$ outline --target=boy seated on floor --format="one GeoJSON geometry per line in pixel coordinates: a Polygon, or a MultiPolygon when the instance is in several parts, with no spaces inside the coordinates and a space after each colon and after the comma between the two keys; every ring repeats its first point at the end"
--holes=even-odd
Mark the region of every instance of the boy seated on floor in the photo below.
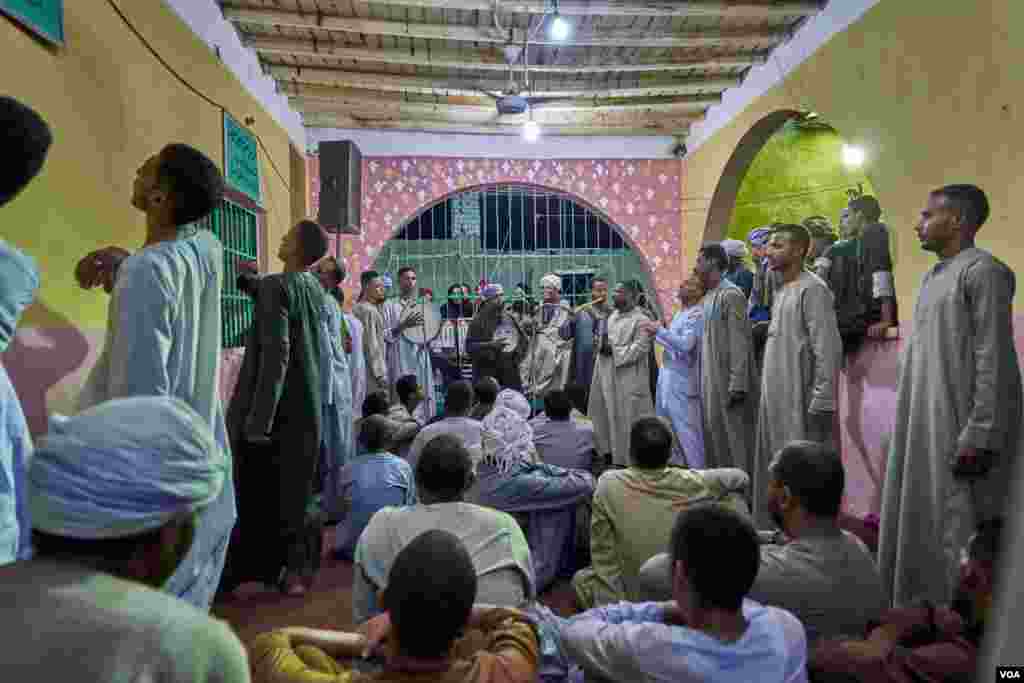
{"type": "Polygon", "coordinates": [[[477,592],[477,573],[467,550],[457,536],[442,530],[429,530],[418,536],[397,554],[381,601],[388,611],[368,621],[359,634],[289,627],[260,635],[249,649],[255,680],[261,683],[311,683],[328,680],[338,683],[396,683],[412,680],[424,683],[532,683],[537,677],[540,650],[535,628],[525,614],[513,609],[474,605],[477,592]],[[371,653],[383,656],[383,669],[371,674],[358,673],[351,664],[338,660],[363,658],[371,653]]]}

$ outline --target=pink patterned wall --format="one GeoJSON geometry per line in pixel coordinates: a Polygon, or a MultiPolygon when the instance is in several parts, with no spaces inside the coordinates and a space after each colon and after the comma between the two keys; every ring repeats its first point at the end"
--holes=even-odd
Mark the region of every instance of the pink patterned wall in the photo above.
{"type": "MultiPolygon", "coordinates": [[[[639,253],[654,282],[662,312],[673,311],[674,293],[680,281],[681,209],[681,162],[674,160],[525,160],[431,157],[366,157],[363,161],[363,197],[362,236],[342,236],[342,249],[350,274],[346,287],[354,287],[359,272],[370,268],[385,242],[408,220],[424,209],[451,194],[476,187],[505,183],[528,184],[565,192],[582,204],[603,215],[621,230],[625,238],[639,253]]],[[[307,157],[307,176],[309,180],[309,213],[315,217],[319,206],[319,160],[315,154],[307,157]]]]}

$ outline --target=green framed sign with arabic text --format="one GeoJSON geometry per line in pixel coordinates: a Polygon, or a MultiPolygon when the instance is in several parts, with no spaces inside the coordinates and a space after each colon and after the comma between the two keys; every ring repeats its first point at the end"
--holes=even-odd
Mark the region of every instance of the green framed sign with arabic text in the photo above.
{"type": "Polygon", "coordinates": [[[63,45],[65,40],[64,31],[63,0],[0,0],[0,12],[14,20],[49,43],[57,45],[63,45]]]}
{"type": "Polygon", "coordinates": [[[250,198],[258,205],[262,205],[257,141],[254,134],[241,125],[225,111],[223,116],[224,128],[225,180],[229,186],[250,198]]]}

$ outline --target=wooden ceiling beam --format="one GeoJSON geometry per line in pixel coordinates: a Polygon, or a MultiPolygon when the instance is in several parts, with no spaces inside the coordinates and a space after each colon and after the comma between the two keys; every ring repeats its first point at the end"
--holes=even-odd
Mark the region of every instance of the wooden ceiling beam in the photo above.
{"type": "MultiPolygon", "coordinates": [[[[493,27],[387,21],[272,10],[241,8],[224,6],[222,10],[225,18],[234,23],[305,29],[319,29],[325,31],[479,43],[492,43],[503,44],[511,42],[521,46],[527,38],[523,29],[511,29],[500,31],[493,27]]],[[[564,41],[553,41],[541,31],[529,41],[533,44],[557,46],[700,48],[717,47],[750,42],[777,44],[788,38],[786,31],[744,33],[738,34],[704,31],[686,34],[668,33],[643,29],[606,29],[574,32],[564,41]]]]}
{"type": "Polygon", "coordinates": [[[291,96],[289,101],[292,108],[303,114],[319,113],[348,115],[369,121],[390,120],[428,120],[477,125],[501,122],[522,124],[531,117],[540,125],[632,125],[645,119],[664,118],[692,120],[703,112],[707,107],[668,107],[664,105],[573,108],[560,109],[535,107],[531,115],[499,115],[494,106],[457,105],[401,102],[382,102],[365,99],[341,98],[321,99],[304,96],[291,96]]]}
{"type": "MultiPolygon", "coordinates": [[[[306,127],[398,130],[452,133],[521,136],[522,123],[493,122],[488,124],[472,124],[426,119],[377,119],[371,120],[340,113],[313,112],[301,114],[303,123],[306,127]]],[[[686,136],[690,124],[689,120],[660,119],[647,122],[638,121],[621,125],[543,125],[541,131],[543,136],[567,135],[576,136],[686,136]]]]}
{"type": "MultiPolygon", "coordinates": [[[[620,16],[675,17],[776,18],[791,16],[807,16],[819,11],[825,3],[817,0],[794,1],[771,5],[742,2],[682,2],[674,0],[561,0],[558,11],[565,16],[620,16]]],[[[491,12],[494,8],[494,0],[372,0],[374,4],[413,7],[425,9],[444,9],[491,12]]],[[[550,0],[500,0],[500,12],[510,14],[543,14],[551,7],[550,0]]]]}
{"type": "MultiPolygon", "coordinates": [[[[493,101],[485,97],[465,102],[468,98],[452,98],[462,102],[450,102],[438,97],[436,102],[419,102],[406,100],[401,94],[291,83],[279,83],[279,91],[290,98],[345,108],[361,108],[414,115],[424,112],[448,111],[469,114],[494,115],[497,110],[493,101]]],[[[721,101],[718,96],[700,96],[653,102],[635,101],[610,104],[588,99],[576,99],[565,101],[538,103],[531,107],[534,114],[560,112],[587,112],[593,114],[609,114],[613,113],[634,114],[701,112],[721,101]]]]}
{"type": "MultiPolygon", "coordinates": [[[[354,128],[376,130],[413,130],[446,133],[466,133],[500,135],[520,135],[522,131],[522,121],[494,121],[479,123],[468,123],[438,119],[411,119],[380,116],[368,117],[358,113],[326,112],[305,112],[301,114],[303,125],[310,128],[354,128]]],[[[692,120],[688,119],[661,119],[637,120],[608,124],[575,124],[563,125],[541,124],[542,135],[650,135],[685,136],[692,120]]]]}
{"type": "MultiPolygon", "coordinates": [[[[335,87],[453,97],[481,97],[481,90],[497,93],[503,92],[507,86],[507,81],[493,79],[482,81],[465,78],[443,82],[435,79],[317,68],[300,68],[284,66],[267,66],[268,73],[279,81],[335,87]]],[[[610,88],[581,85],[566,89],[533,89],[529,94],[534,96],[578,98],[665,97],[721,92],[740,83],[738,78],[698,79],[657,82],[610,88]]]]}
{"type": "MultiPolygon", "coordinates": [[[[500,52],[492,48],[468,48],[461,51],[432,49],[428,50],[374,49],[348,47],[325,42],[298,39],[243,36],[243,44],[263,55],[321,57],[387,64],[454,69],[506,72],[508,67],[500,52]]],[[[636,64],[614,63],[543,65],[530,65],[530,73],[555,73],[588,74],[614,72],[628,73],[651,72],[666,72],[690,70],[703,71],[716,71],[742,69],[765,63],[765,57],[752,53],[700,61],[682,60],[669,62],[636,64]]]]}

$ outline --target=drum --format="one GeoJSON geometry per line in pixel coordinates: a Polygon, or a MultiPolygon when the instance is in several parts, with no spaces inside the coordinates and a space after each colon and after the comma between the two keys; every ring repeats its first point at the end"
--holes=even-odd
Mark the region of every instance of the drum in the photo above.
{"type": "Polygon", "coordinates": [[[438,308],[431,303],[416,303],[405,308],[402,315],[402,321],[417,312],[422,314],[423,320],[422,324],[406,328],[402,331],[402,335],[409,341],[421,345],[431,344],[441,333],[442,321],[438,308]]]}

